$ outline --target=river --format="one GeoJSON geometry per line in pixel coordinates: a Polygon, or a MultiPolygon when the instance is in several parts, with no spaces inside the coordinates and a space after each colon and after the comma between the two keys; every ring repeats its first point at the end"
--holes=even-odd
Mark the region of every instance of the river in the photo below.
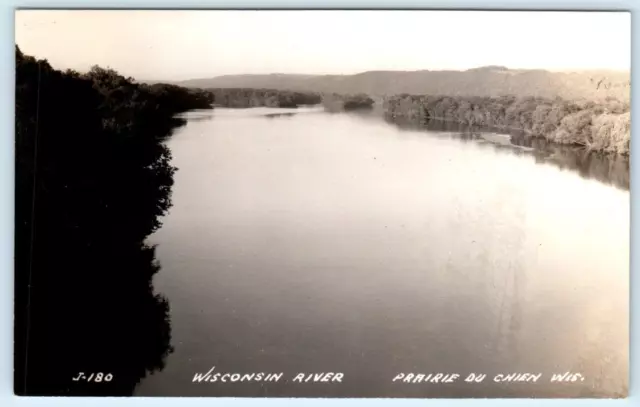
{"type": "Polygon", "coordinates": [[[461,134],[450,129],[419,128],[394,124],[367,114],[329,114],[316,109],[217,109],[211,112],[189,112],[187,124],[168,141],[176,168],[172,208],[149,242],[155,244],[161,269],[154,281],[155,291],[166,296],[170,305],[173,353],[167,357],[165,368],[141,381],[136,396],[473,397],[599,397],[626,394],[628,370],[629,216],[628,166],[602,157],[569,156],[561,150],[543,153],[536,147],[510,145],[508,137],[496,133],[461,134]],[[281,381],[267,383],[192,383],[195,372],[207,372],[213,365],[218,373],[285,372],[281,381]],[[391,380],[400,373],[457,373],[462,377],[453,383],[405,383],[391,380]],[[342,372],[342,382],[291,383],[299,372],[342,372]],[[493,381],[498,373],[542,373],[540,381],[526,383],[493,381]],[[581,373],[580,380],[568,383],[550,382],[551,373],[581,373]],[[482,383],[464,383],[469,372],[488,375],[482,383]]]}

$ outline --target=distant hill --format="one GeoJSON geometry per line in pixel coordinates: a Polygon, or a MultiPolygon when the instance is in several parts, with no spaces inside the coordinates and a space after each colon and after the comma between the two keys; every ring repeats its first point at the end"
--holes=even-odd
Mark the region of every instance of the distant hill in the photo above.
{"type": "Polygon", "coordinates": [[[350,75],[308,75],[286,74],[246,75],[229,75],[177,82],[180,86],[206,88],[261,88],[310,92],[357,94],[364,93],[374,96],[401,94],[434,94],[454,96],[498,96],[507,95],[544,97],[549,98],[560,97],[568,99],[603,99],[609,96],[628,101],[630,92],[630,72],[606,71],[555,72],[543,70],[515,70],[500,66],[488,66],[461,71],[371,71],[350,75]]]}

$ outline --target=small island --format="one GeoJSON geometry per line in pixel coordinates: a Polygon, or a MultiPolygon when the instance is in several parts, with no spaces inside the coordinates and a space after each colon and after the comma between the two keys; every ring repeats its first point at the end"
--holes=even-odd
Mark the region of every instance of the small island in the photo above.
{"type": "Polygon", "coordinates": [[[368,110],[373,108],[374,100],[366,94],[362,93],[356,94],[343,94],[334,93],[323,95],[322,103],[326,110],[330,112],[350,111],[357,110],[368,110]]]}

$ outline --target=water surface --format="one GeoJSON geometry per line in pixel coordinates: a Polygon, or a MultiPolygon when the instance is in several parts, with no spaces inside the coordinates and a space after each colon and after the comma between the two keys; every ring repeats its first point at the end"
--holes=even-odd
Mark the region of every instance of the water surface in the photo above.
{"type": "Polygon", "coordinates": [[[149,396],[469,397],[473,396],[522,397],[618,396],[627,392],[629,213],[628,164],[524,141],[513,147],[508,136],[495,133],[478,134],[433,126],[425,128],[389,123],[367,115],[330,114],[314,109],[219,109],[214,112],[191,112],[188,123],[168,141],[176,167],[173,206],[162,227],[152,238],[162,268],[155,280],[155,289],[170,300],[173,351],[164,370],[142,381],[136,395],[149,396]],[[285,372],[278,383],[192,383],[194,373],[207,371],[214,365],[219,372],[285,372]],[[462,374],[457,384],[407,384],[391,381],[399,372],[462,374]],[[294,384],[289,381],[299,372],[343,372],[343,383],[294,384]],[[494,374],[515,372],[544,373],[537,383],[494,383],[494,374]],[[586,380],[567,384],[549,383],[550,373],[580,372],[586,380]],[[471,372],[489,375],[480,385],[460,382],[471,372]]]}

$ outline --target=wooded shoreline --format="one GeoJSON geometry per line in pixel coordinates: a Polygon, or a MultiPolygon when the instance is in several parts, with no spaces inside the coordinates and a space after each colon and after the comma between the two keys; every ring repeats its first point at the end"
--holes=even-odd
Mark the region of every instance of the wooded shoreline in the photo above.
{"type": "Polygon", "coordinates": [[[298,92],[271,89],[225,88],[203,90],[210,93],[215,105],[233,108],[242,108],[263,106],[278,108],[295,108],[302,105],[321,105],[329,112],[335,112],[372,109],[376,106],[381,108],[382,114],[386,120],[406,119],[425,122],[436,120],[458,123],[469,126],[522,132],[534,137],[540,137],[557,144],[579,146],[587,150],[628,156],[630,151],[630,103],[611,97],[601,100],[582,100],[576,101],[554,98],[503,96],[499,97],[475,97],[436,95],[413,95],[405,94],[386,96],[376,101],[368,94],[353,94],[298,92]]]}
{"type": "Polygon", "coordinates": [[[591,151],[628,155],[630,150],[630,104],[614,98],[609,98],[603,101],[570,101],[559,98],[551,99],[529,97],[525,98],[517,98],[513,96],[495,97],[458,97],[415,95],[398,95],[385,98],[383,102],[383,111],[386,118],[393,120],[401,118],[426,122],[433,120],[443,120],[473,126],[521,131],[535,137],[541,137],[558,144],[581,146],[591,151]]]}

